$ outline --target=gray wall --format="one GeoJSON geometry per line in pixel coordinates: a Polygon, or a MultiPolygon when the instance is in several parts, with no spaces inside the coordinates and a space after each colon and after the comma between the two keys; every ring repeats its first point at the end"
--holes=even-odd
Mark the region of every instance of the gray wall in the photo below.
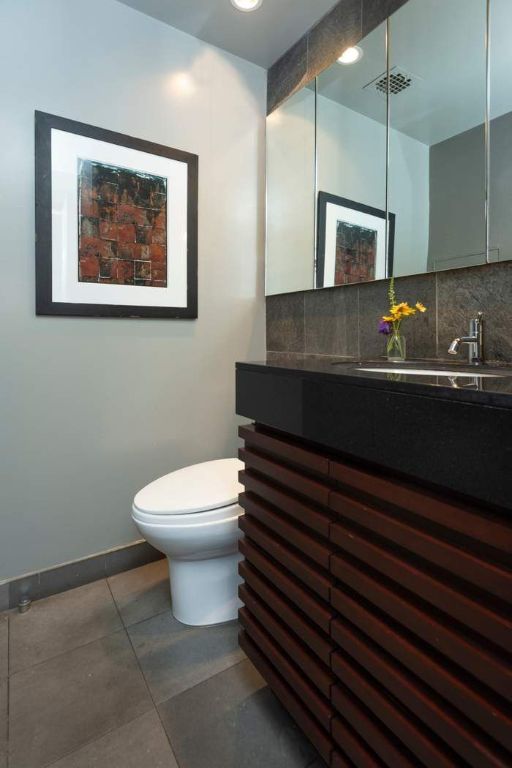
{"type": "Polygon", "coordinates": [[[189,463],[235,454],[237,442],[234,397],[234,360],[261,358],[264,349],[263,248],[265,71],[110,0],[2,0],[0,145],[2,149],[0,228],[3,237],[0,255],[2,276],[0,386],[0,580],[95,553],[139,538],[130,520],[130,504],[136,490],[157,476],[189,463]],[[199,233],[199,319],[195,321],[153,320],[66,319],[34,316],[34,108],[200,154],[199,233]]]}
{"type": "MultiPolygon", "coordinates": [[[[481,125],[430,147],[430,222],[429,265],[431,269],[476,264],[480,263],[485,252],[485,145],[484,126],[481,125]]],[[[490,121],[490,247],[492,260],[504,260],[512,258],[512,113],[508,113],[490,121]]]]}

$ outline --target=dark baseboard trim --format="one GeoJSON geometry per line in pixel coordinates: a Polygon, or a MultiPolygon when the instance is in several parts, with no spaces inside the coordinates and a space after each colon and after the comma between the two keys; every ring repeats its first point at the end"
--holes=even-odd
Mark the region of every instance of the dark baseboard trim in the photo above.
{"type": "Polygon", "coordinates": [[[36,600],[90,583],[97,580],[138,567],[163,558],[163,554],[146,542],[138,542],[126,546],[42,571],[17,578],[0,585],[0,611],[16,607],[22,599],[36,600]]]}

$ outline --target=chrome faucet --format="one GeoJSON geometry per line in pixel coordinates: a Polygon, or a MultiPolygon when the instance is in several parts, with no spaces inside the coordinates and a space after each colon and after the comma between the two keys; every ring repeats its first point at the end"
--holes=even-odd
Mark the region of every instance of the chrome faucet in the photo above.
{"type": "Polygon", "coordinates": [[[452,341],[448,350],[449,354],[456,355],[458,352],[460,344],[468,344],[469,365],[482,365],[484,362],[484,330],[483,313],[479,312],[476,318],[470,320],[469,335],[456,338],[452,341]]]}

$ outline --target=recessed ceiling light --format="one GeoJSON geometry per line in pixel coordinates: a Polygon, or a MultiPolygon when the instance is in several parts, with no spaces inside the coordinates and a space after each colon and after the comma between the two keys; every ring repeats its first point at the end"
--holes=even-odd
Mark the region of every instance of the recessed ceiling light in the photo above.
{"type": "Polygon", "coordinates": [[[346,49],[338,59],[339,64],[347,65],[355,63],[361,59],[363,55],[363,50],[358,46],[353,46],[346,49]]]}
{"type": "Polygon", "coordinates": [[[238,10],[245,12],[253,11],[259,8],[262,4],[263,0],[231,0],[231,4],[238,10]]]}

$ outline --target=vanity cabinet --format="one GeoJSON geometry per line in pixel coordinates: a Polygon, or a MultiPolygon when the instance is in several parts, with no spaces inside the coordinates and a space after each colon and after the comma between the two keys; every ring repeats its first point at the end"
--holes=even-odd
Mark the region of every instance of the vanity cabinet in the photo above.
{"type": "Polygon", "coordinates": [[[512,528],[510,519],[498,510],[411,481],[349,456],[258,423],[238,429],[244,445],[239,454],[246,467],[239,475],[244,488],[239,500],[246,513],[239,521],[244,536],[240,543],[241,646],[329,766],[337,768],[408,767],[439,768],[461,766],[504,768],[512,764],[512,675],[510,663],[512,624],[510,619],[512,528]]]}

